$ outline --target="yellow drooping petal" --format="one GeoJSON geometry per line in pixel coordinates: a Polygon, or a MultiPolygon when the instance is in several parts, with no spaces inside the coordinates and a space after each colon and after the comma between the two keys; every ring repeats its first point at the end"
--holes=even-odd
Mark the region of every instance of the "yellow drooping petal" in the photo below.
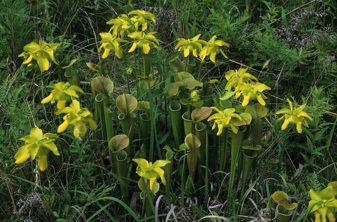
{"type": "Polygon", "coordinates": [[[285,130],[288,126],[290,122],[288,119],[285,119],[283,124],[282,125],[281,130],[285,130]]]}
{"type": "Polygon", "coordinates": [[[66,100],[59,100],[57,103],[57,109],[59,110],[64,108],[66,104],[66,100]]]}
{"type": "Polygon", "coordinates": [[[296,125],[296,129],[298,133],[302,133],[302,122],[297,122],[296,125]]]}
{"type": "Polygon", "coordinates": [[[45,171],[48,166],[47,157],[46,155],[42,155],[44,156],[39,156],[38,161],[38,166],[41,171],[45,171]]]}
{"type": "Polygon", "coordinates": [[[73,133],[76,138],[80,137],[84,137],[85,133],[86,135],[87,129],[87,128],[83,122],[80,121],[75,124],[73,133]]]}
{"type": "MultiPolygon", "coordinates": [[[[220,136],[222,134],[224,126],[223,124],[217,124],[218,128],[217,136],[220,136]]],[[[215,126],[216,124],[213,125],[215,126]]],[[[215,128],[215,127],[214,127],[214,128],[215,128]]]]}
{"type": "Polygon", "coordinates": [[[151,192],[153,188],[156,181],[156,177],[153,177],[149,179],[149,188],[151,192]]]}
{"type": "Polygon", "coordinates": [[[143,52],[144,54],[148,54],[150,50],[150,48],[149,44],[143,44],[143,52]]]}
{"type": "Polygon", "coordinates": [[[200,51],[199,56],[202,62],[204,62],[204,60],[207,54],[207,48],[205,47],[200,51]]]}
{"type": "Polygon", "coordinates": [[[187,46],[184,50],[184,57],[188,57],[190,53],[189,47],[188,49],[187,46]]]}
{"type": "Polygon", "coordinates": [[[37,62],[41,72],[43,72],[48,70],[50,65],[49,61],[46,57],[42,56],[40,56],[37,58],[37,62]]]}
{"type": "Polygon", "coordinates": [[[135,41],[132,46],[129,50],[128,53],[132,53],[131,52],[135,51],[136,47],[137,49],[137,44],[135,41]]]}
{"type": "Polygon", "coordinates": [[[54,96],[52,93],[50,95],[44,98],[41,102],[43,104],[50,102],[54,96]]]}
{"type": "Polygon", "coordinates": [[[117,50],[116,48],[115,54],[120,60],[123,56],[123,52],[119,47],[117,50]]]}
{"type": "Polygon", "coordinates": [[[231,125],[231,131],[232,129],[233,133],[237,134],[238,132],[238,128],[235,126],[231,124],[230,127],[231,125]]]}
{"type": "Polygon", "coordinates": [[[194,57],[198,57],[198,53],[197,49],[193,49],[192,53],[194,57]]]}
{"type": "Polygon", "coordinates": [[[93,119],[89,119],[88,121],[89,123],[89,127],[91,130],[95,130],[97,128],[97,124],[96,123],[93,119]]]}
{"type": "Polygon", "coordinates": [[[259,103],[263,106],[267,105],[266,104],[266,103],[263,98],[262,94],[258,95],[257,94],[257,99],[259,103]]]}
{"type": "Polygon", "coordinates": [[[214,64],[216,61],[216,53],[211,53],[210,55],[210,59],[214,64]]]}
{"type": "Polygon", "coordinates": [[[105,48],[104,51],[103,55],[102,56],[103,59],[107,58],[110,52],[110,49],[109,48],[105,48]]]}
{"type": "Polygon", "coordinates": [[[242,103],[242,106],[247,106],[249,102],[250,98],[250,95],[248,94],[244,96],[244,99],[242,103]]]}
{"type": "Polygon", "coordinates": [[[69,125],[69,123],[66,119],[63,123],[58,126],[57,132],[60,133],[64,132],[67,128],[69,125]]]}
{"type": "Polygon", "coordinates": [[[34,55],[30,55],[22,64],[28,64],[32,62],[33,56],[34,55]]]}

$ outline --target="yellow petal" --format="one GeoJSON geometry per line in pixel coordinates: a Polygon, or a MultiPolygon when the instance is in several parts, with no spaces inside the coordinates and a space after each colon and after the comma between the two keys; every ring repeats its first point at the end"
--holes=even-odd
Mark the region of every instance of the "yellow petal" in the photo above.
{"type": "Polygon", "coordinates": [[[156,168],[154,168],[153,171],[155,171],[160,177],[163,184],[166,185],[166,181],[164,175],[164,170],[158,167],[156,168]]]}
{"type": "Polygon", "coordinates": [[[249,102],[250,98],[250,95],[248,94],[244,96],[244,99],[242,103],[242,106],[247,106],[249,102]]]}
{"type": "Polygon", "coordinates": [[[276,114],[291,114],[292,112],[290,109],[286,108],[282,108],[282,109],[276,112],[276,114]]]}
{"type": "Polygon", "coordinates": [[[282,125],[281,130],[285,130],[288,126],[289,124],[289,120],[287,119],[285,119],[283,124],[282,125]]]}
{"type": "Polygon", "coordinates": [[[43,137],[43,132],[40,128],[36,127],[34,128],[32,128],[30,132],[30,136],[31,135],[37,140],[42,139],[43,137]]]}
{"type": "Polygon", "coordinates": [[[41,171],[45,171],[48,166],[47,157],[46,155],[42,155],[44,156],[39,156],[38,161],[38,166],[41,171]]]}
{"type": "Polygon", "coordinates": [[[33,55],[31,55],[21,64],[27,64],[31,63],[32,59],[33,59],[33,55]]]}
{"type": "Polygon", "coordinates": [[[132,53],[131,52],[135,51],[136,47],[137,49],[137,44],[135,41],[132,46],[129,50],[128,53],[132,53]]]}
{"type": "Polygon", "coordinates": [[[16,161],[14,162],[17,164],[21,164],[27,161],[27,159],[31,156],[27,153],[26,153],[22,155],[17,157],[16,161]]]}
{"type": "Polygon", "coordinates": [[[190,52],[187,46],[184,50],[184,57],[187,57],[188,56],[190,52]]]}
{"type": "Polygon", "coordinates": [[[40,149],[40,145],[36,144],[38,143],[33,143],[31,144],[27,144],[28,147],[29,145],[29,151],[31,159],[34,160],[38,154],[38,153],[40,149]]]}
{"type": "Polygon", "coordinates": [[[157,178],[153,177],[149,179],[149,188],[151,192],[156,181],[156,179],[157,178]]]}
{"type": "Polygon", "coordinates": [[[202,62],[204,62],[204,60],[206,56],[207,52],[207,48],[205,47],[200,51],[199,56],[202,62]]]}
{"type": "Polygon", "coordinates": [[[56,64],[58,64],[58,63],[54,56],[54,50],[51,48],[44,51],[49,55],[49,57],[51,60],[52,61],[56,64]]]}
{"type": "Polygon", "coordinates": [[[145,168],[149,166],[149,162],[145,159],[141,158],[135,158],[132,160],[138,164],[138,166],[145,168]]]}
{"type": "Polygon", "coordinates": [[[71,105],[70,105],[77,114],[81,109],[80,102],[79,101],[75,99],[76,100],[73,100],[71,105]]]}
{"type": "Polygon", "coordinates": [[[75,124],[73,133],[76,138],[80,137],[84,137],[87,131],[87,129],[84,123],[80,121],[75,124]]]}
{"type": "Polygon", "coordinates": [[[58,126],[57,132],[60,133],[65,131],[69,125],[69,123],[66,119],[62,124],[58,126]]]}
{"type": "Polygon", "coordinates": [[[59,156],[60,154],[56,145],[54,144],[56,143],[50,142],[46,142],[48,143],[43,143],[43,144],[42,146],[52,151],[54,155],[59,156]]]}
{"type": "Polygon", "coordinates": [[[262,94],[258,95],[257,94],[257,99],[259,103],[263,106],[267,105],[266,104],[266,103],[262,97],[262,94]]]}
{"type": "Polygon", "coordinates": [[[211,53],[210,58],[210,59],[214,64],[216,61],[216,53],[211,53]]]}
{"type": "Polygon", "coordinates": [[[302,122],[297,122],[296,125],[296,129],[298,133],[302,133],[302,122]]]}
{"type": "Polygon", "coordinates": [[[231,124],[230,126],[232,131],[233,131],[233,133],[237,134],[238,132],[238,128],[235,126],[231,124]]]}
{"type": "Polygon", "coordinates": [[[27,146],[22,146],[22,148],[21,146],[15,155],[14,158],[16,159],[15,163],[17,164],[21,164],[25,162],[30,156],[30,154],[27,146]]]}
{"type": "Polygon", "coordinates": [[[315,214],[315,222],[321,222],[321,215],[317,212],[313,213],[315,214]]]}
{"type": "Polygon", "coordinates": [[[41,102],[43,104],[50,102],[53,98],[54,96],[52,92],[50,95],[44,98],[41,102]]]}
{"type": "Polygon", "coordinates": [[[154,168],[161,167],[163,167],[171,162],[172,161],[164,160],[159,160],[155,161],[154,165],[153,163],[154,168]]]}
{"type": "Polygon", "coordinates": [[[293,106],[291,101],[288,99],[286,99],[289,105],[291,111],[292,109],[293,111],[293,106]]]}
{"type": "Polygon", "coordinates": [[[224,125],[222,124],[217,124],[218,128],[217,136],[220,136],[222,134],[224,125]]]}
{"type": "Polygon", "coordinates": [[[96,123],[93,119],[89,119],[89,127],[91,130],[95,130],[97,128],[97,124],[96,123]]]}
{"type": "Polygon", "coordinates": [[[102,56],[103,59],[107,58],[110,52],[110,49],[109,48],[105,48],[104,52],[102,56]]]}
{"type": "Polygon", "coordinates": [[[117,50],[116,48],[115,54],[120,60],[123,56],[123,52],[119,47],[117,50]]]}
{"type": "Polygon", "coordinates": [[[305,117],[312,121],[313,120],[311,116],[308,115],[305,111],[301,111],[298,115],[300,117],[305,117]]]}
{"type": "Polygon", "coordinates": [[[66,100],[59,100],[57,103],[57,109],[59,110],[64,108],[66,104],[66,100]]]}
{"type": "Polygon", "coordinates": [[[148,54],[150,50],[150,48],[149,44],[143,44],[143,52],[144,54],[148,54]]]}
{"type": "Polygon", "coordinates": [[[197,49],[193,49],[193,51],[192,52],[194,57],[198,57],[197,49]]]}
{"type": "Polygon", "coordinates": [[[50,64],[48,59],[42,55],[41,55],[37,58],[37,62],[41,72],[47,71],[49,68],[50,64]]]}

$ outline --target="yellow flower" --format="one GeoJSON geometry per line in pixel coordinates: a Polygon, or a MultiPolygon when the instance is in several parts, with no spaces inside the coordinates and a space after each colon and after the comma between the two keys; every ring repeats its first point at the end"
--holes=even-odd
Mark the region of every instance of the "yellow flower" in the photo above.
{"type": "Polygon", "coordinates": [[[226,58],[228,58],[226,54],[222,51],[221,47],[226,46],[224,47],[229,47],[229,44],[221,40],[216,40],[216,36],[213,36],[206,44],[201,50],[199,55],[202,62],[204,62],[204,60],[206,56],[210,56],[210,60],[214,63],[215,63],[217,54],[220,53],[226,58]]]}
{"type": "Polygon", "coordinates": [[[71,85],[70,83],[66,82],[67,83],[61,82],[59,82],[55,84],[54,83],[50,83],[50,87],[54,88],[53,89],[50,94],[50,95],[43,99],[41,102],[43,104],[50,102],[53,103],[57,100],[57,109],[61,109],[65,107],[66,102],[69,101],[74,98],[78,98],[79,97],[78,93],[83,93],[83,90],[79,87],[75,85],[71,85]]]}
{"type": "Polygon", "coordinates": [[[184,57],[188,57],[190,53],[192,53],[194,57],[198,57],[198,54],[202,47],[202,44],[208,44],[203,40],[199,40],[199,38],[201,34],[197,35],[191,39],[179,38],[177,39],[178,41],[177,45],[174,47],[179,51],[184,51],[184,57]]]}
{"type": "Polygon", "coordinates": [[[190,94],[190,98],[192,102],[197,102],[201,99],[200,98],[198,90],[193,90],[190,94]]]}
{"type": "Polygon", "coordinates": [[[327,217],[329,222],[335,222],[335,219],[334,214],[336,210],[337,206],[337,201],[334,194],[332,186],[328,186],[328,187],[319,192],[316,192],[313,190],[311,188],[309,192],[311,199],[309,202],[308,209],[310,213],[314,213],[315,215],[315,222],[326,222],[327,217]]]}
{"type": "Polygon", "coordinates": [[[235,94],[234,98],[239,98],[242,94],[243,98],[242,106],[244,106],[248,105],[249,101],[252,100],[256,100],[263,106],[267,105],[266,104],[264,100],[264,99],[268,98],[263,94],[263,91],[267,90],[271,90],[271,88],[264,84],[259,82],[254,82],[250,83],[242,83],[236,87],[234,92],[235,94]]]}
{"type": "Polygon", "coordinates": [[[60,133],[66,130],[69,125],[72,125],[74,128],[73,134],[76,138],[81,137],[82,137],[86,134],[87,130],[86,124],[89,124],[89,128],[92,130],[96,129],[97,125],[93,119],[93,114],[86,108],[81,108],[80,106],[80,102],[76,100],[73,100],[69,107],[66,107],[56,112],[57,115],[62,114],[66,114],[63,118],[64,122],[58,127],[57,132],[60,133]]]}
{"type": "Polygon", "coordinates": [[[139,25],[143,26],[142,27],[142,31],[144,31],[148,28],[148,24],[151,22],[156,23],[155,17],[154,14],[151,13],[143,10],[133,10],[129,12],[128,15],[136,15],[131,18],[131,22],[132,20],[137,30],[139,25]]]}
{"type": "Polygon", "coordinates": [[[248,83],[251,81],[257,81],[257,78],[251,74],[247,72],[248,68],[239,68],[239,70],[231,70],[225,73],[225,77],[228,82],[227,83],[225,87],[225,90],[229,91],[239,85],[243,83],[248,83]]]}
{"type": "Polygon", "coordinates": [[[19,139],[25,142],[25,143],[17,152],[14,157],[16,159],[15,164],[21,164],[27,161],[28,158],[31,158],[33,161],[36,157],[38,160],[38,166],[41,171],[43,171],[47,168],[48,164],[47,159],[47,155],[49,151],[52,151],[54,155],[59,156],[59,152],[54,142],[58,135],[50,133],[43,134],[42,130],[37,127],[31,129],[30,134],[19,139]]]}
{"type": "Polygon", "coordinates": [[[234,119],[242,120],[241,116],[236,113],[234,108],[228,108],[223,110],[219,110],[219,109],[215,107],[210,107],[217,112],[209,117],[208,120],[209,121],[215,120],[213,126],[212,125],[212,130],[215,129],[216,125],[218,128],[217,136],[221,135],[222,132],[224,127],[231,127],[232,131],[236,134],[238,133],[238,127],[231,121],[234,119]]]}
{"type": "Polygon", "coordinates": [[[131,67],[127,67],[126,69],[126,73],[127,75],[131,75],[133,72],[133,68],[131,67]]]}
{"type": "Polygon", "coordinates": [[[127,41],[117,37],[116,35],[112,35],[111,33],[107,32],[102,32],[104,33],[100,33],[101,38],[102,38],[101,42],[101,46],[98,48],[98,52],[100,52],[102,48],[104,48],[104,52],[102,56],[103,59],[107,58],[110,52],[110,51],[114,51],[116,56],[120,59],[123,57],[123,52],[120,46],[120,43],[124,42],[128,42],[127,41]]]}
{"type": "Polygon", "coordinates": [[[158,178],[160,178],[163,184],[166,185],[166,181],[164,175],[164,171],[162,168],[167,164],[171,162],[167,160],[158,160],[153,163],[141,158],[136,158],[132,160],[138,164],[138,165],[136,169],[136,172],[140,177],[145,178],[149,180],[149,186],[150,190],[152,190],[155,183],[158,178]]]}
{"type": "Polygon", "coordinates": [[[36,42],[32,42],[23,47],[24,52],[19,55],[19,57],[24,57],[25,61],[24,60],[23,64],[28,64],[29,67],[33,64],[32,60],[36,60],[41,72],[47,71],[49,69],[50,65],[50,61],[55,62],[53,63],[58,64],[54,56],[54,53],[59,45],[61,44],[57,43],[47,43],[44,41],[40,40],[38,44],[36,42]]]}
{"type": "Polygon", "coordinates": [[[132,20],[125,14],[123,14],[118,17],[110,20],[106,23],[112,25],[112,27],[109,32],[113,31],[112,32],[112,34],[115,36],[119,35],[124,38],[124,34],[126,30],[129,33],[135,31],[135,26],[132,20]]]}
{"type": "Polygon", "coordinates": [[[284,119],[284,122],[281,128],[281,130],[285,130],[288,127],[289,123],[294,124],[296,124],[296,129],[298,133],[302,133],[302,124],[303,124],[307,127],[309,127],[307,122],[305,118],[306,118],[312,121],[313,120],[304,110],[306,106],[306,104],[304,104],[294,109],[292,102],[288,99],[287,99],[290,109],[286,108],[284,108],[276,112],[276,114],[282,114],[284,115],[280,118],[278,119],[280,120],[284,119]]]}
{"type": "Polygon", "coordinates": [[[131,33],[127,36],[129,37],[136,40],[131,47],[128,52],[130,53],[134,51],[135,51],[136,48],[142,48],[142,50],[144,54],[148,54],[150,51],[151,47],[156,48],[158,48],[159,43],[156,37],[154,36],[155,32],[151,32],[147,33],[137,31],[132,33],[131,33]]]}

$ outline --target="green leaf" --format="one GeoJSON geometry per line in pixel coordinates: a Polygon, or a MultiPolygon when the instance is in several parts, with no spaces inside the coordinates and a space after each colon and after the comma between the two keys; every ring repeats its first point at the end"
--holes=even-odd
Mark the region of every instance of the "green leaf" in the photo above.
{"type": "Polygon", "coordinates": [[[117,135],[111,138],[109,142],[109,149],[110,149],[115,152],[125,149],[129,144],[129,140],[128,136],[124,134],[119,134],[121,135],[117,135]]]}
{"type": "Polygon", "coordinates": [[[116,105],[118,110],[122,113],[126,115],[132,113],[137,107],[138,102],[136,98],[130,94],[121,94],[123,95],[119,95],[116,99],[116,105]]]}
{"type": "Polygon", "coordinates": [[[69,64],[70,65],[64,66],[63,65],[62,69],[66,69],[72,66],[77,60],[78,59],[72,59],[69,64]]]}
{"type": "Polygon", "coordinates": [[[137,110],[146,111],[150,111],[150,103],[147,101],[139,101],[137,104],[137,110]]]}
{"type": "Polygon", "coordinates": [[[199,81],[194,79],[195,78],[189,78],[182,80],[183,84],[183,87],[188,89],[191,90],[195,88],[196,87],[202,87],[203,85],[203,83],[199,81]]]}
{"type": "Polygon", "coordinates": [[[92,89],[107,96],[108,97],[110,96],[114,89],[114,85],[112,81],[108,78],[103,76],[97,76],[91,80],[91,85],[92,89]]]}
{"type": "Polygon", "coordinates": [[[87,62],[86,65],[92,70],[96,72],[101,73],[102,69],[100,65],[89,62],[87,62]]]}
{"type": "Polygon", "coordinates": [[[201,142],[198,137],[197,137],[191,133],[189,133],[185,138],[184,144],[185,144],[188,149],[197,149],[201,146],[201,142]]]}
{"type": "Polygon", "coordinates": [[[238,126],[249,125],[250,124],[252,120],[252,116],[248,113],[241,113],[239,114],[242,119],[242,120],[232,118],[231,120],[231,124],[236,125],[234,126],[238,126]]]}
{"type": "Polygon", "coordinates": [[[260,105],[262,104],[257,103],[256,104],[249,106],[246,108],[246,112],[250,113],[253,119],[260,119],[264,117],[268,114],[268,109],[264,106],[260,105]]]}
{"type": "Polygon", "coordinates": [[[194,79],[194,76],[191,74],[187,72],[178,72],[174,77],[174,81],[177,82],[181,81],[185,79],[189,79],[188,78],[194,79]]]}
{"type": "Polygon", "coordinates": [[[234,94],[234,92],[230,91],[226,91],[222,97],[220,97],[220,100],[227,100],[231,98],[234,94]]]}
{"type": "Polygon", "coordinates": [[[164,91],[164,95],[167,97],[169,97],[174,96],[178,94],[179,90],[180,87],[184,85],[183,84],[182,82],[173,82],[175,83],[170,83],[167,85],[165,87],[163,91],[164,91]]]}
{"type": "Polygon", "coordinates": [[[194,109],[191,114],[191,118],[193,122],[199,122],[209,117],[212,112],[212,109],[208,107],[201,107],[194,109]]]}
{"type": "Polygon", "coordinates": [[[297,207],[297,203],[289,203],[288,200],[288,196],[285,192],[281,191],[277,191],[273,193],[271,197],[272,197],[272,198],[278,205],[282,205],[285,209],[289,210],[293,210],[297,207]]]}

